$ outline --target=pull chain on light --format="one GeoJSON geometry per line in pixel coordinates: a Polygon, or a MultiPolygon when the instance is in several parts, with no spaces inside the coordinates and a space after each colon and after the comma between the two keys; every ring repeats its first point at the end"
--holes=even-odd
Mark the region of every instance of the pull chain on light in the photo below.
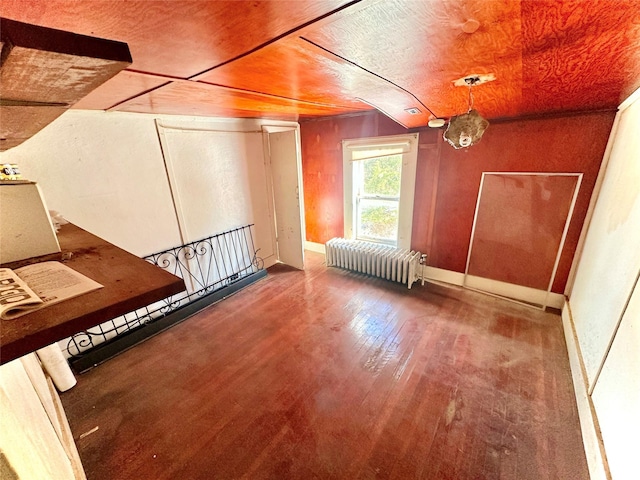
{"type": "Polygon", "coordinates": [[[469,84],[469,94],[468,105],[468,109],[467,113],[471,112],[471,111],[473,107],[474,100],[472,92],[472,84],[469,84]]]}

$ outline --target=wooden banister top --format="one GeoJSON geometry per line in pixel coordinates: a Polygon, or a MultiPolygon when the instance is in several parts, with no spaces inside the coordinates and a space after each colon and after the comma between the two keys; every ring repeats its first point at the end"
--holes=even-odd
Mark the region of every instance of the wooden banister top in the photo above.
{"type": "Polygon", "coordinates": [[[12,320],[0,320],[0,363],[5,363],[79,332],[177,293],[186,289],[183,280],[108,242],[72,224],[61,226],[58,236],[64,264],[102,284],[104,288],[43,308],[12,320]]]}

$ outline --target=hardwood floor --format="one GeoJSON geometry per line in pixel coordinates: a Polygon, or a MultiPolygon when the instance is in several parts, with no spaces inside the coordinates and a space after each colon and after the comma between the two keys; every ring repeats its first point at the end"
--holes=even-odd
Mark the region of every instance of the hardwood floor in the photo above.
{"type": "Polygon", "coordinates": [[[89,479],[374,479],[588,479],[587,470],[560,317],[457,288],[430,284],[411,288],[324,266],[322,255],[307,252],[307,271],[300,272],[281,265],[271,269],[267,278],[79,377],[78,386],[61,395],[89,479]]]}

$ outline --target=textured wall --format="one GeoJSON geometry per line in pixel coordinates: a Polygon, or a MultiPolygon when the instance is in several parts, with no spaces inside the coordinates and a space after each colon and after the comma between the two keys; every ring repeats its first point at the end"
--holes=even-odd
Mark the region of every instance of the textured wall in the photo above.
{"type": "Polygon", "coordinates": [[[630,106],[621,108],[606,169],[578,266],[574,285],[569,298],[574,325],[598,423],[597,427],[601,433],[612,478],[618,480],[635,479],[640,466],[635,439],[640,428],[640,357],[637,350],[640,345],[640,186],[640,91],[628,100],[630,106]]]}
{"type": "MultiPolygon", "coordinates": [[[[483,171],[545,172],[584,173],[583,180],[553,288],[553,292],[563,292],[590,198],[614,118],[614,112],[596,112],[584,114],[549,118],[493,122],[480,143],[466,150],[455,150],[440,140],[441,131],[421,130],[416,186],[412,247],[428,253],[431,266],[464,273],[480,180],[483,171]]],[[[302,122],[301,126],[307,231],[307,240],[323,243],[329,239],[343,234],[342,157],[340,143],[341,139],[404,133],[404,129],[390,125],[383,115],[336,117],[322,121],[302,122]]]]}
{"type": "Polygon", "coordinates": [[[590,384],[592,384],[606,353],[612,336],[640,273],[640,140],[637,135],[640,124],[640,100],[621,113],[612,150],[576,274],[576,280],[570,297],[573,316],[590,384]]]}
{"type": "Polygon", "coordinates": [[[66,219],[134,254],[145,255],[177,245],[180,240],[156,129],[152,117],[82,111],[68,111],[36,135],[21,145],[0,155],[2,162],[18,163],[25,178],[39,183],[49,208],[59,211],[66,219]]]}

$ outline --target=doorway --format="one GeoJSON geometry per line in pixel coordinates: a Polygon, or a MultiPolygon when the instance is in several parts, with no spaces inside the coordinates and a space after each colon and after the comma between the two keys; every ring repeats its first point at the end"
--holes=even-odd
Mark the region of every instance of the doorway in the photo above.
{"type": "Polygon", "coordinates": [[[262,126],[265,145],[265,156],[271,181],[274,216],[274,227],[278,260],[283,263],[302,270],[304,265],[305,223],[302,184],[302,176],[299,134],[298,128],[269,126],[262,126]]]}

